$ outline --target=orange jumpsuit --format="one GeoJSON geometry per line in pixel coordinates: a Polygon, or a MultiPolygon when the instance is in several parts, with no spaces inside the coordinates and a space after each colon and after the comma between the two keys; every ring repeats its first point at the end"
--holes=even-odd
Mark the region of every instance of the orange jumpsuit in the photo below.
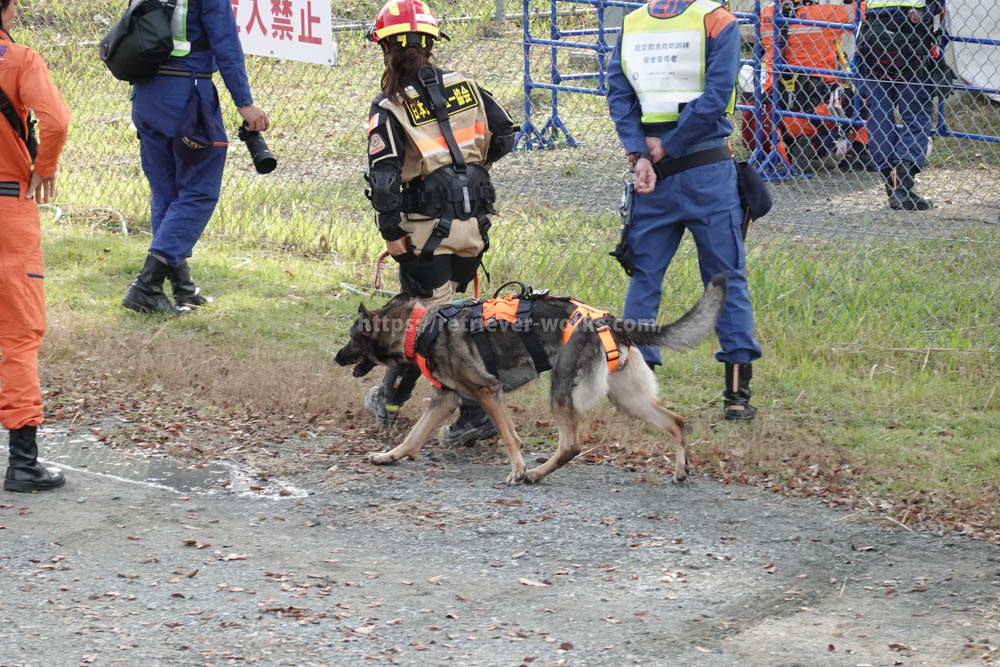
{"type": "MultiPolygon", "coordinates": [[[[788,24],[787,41],[783,56],[786,63],[791,65],[831,70],[846,70],[846,66],[841,64],[839,48],[848,29],[796,24],[788,24]]],[[[813,4],[798,6],[795,12],[796,18],[804,20],[835,23],[850,23],[857,20],[855,5],[829,5],[813,4]]],[[[765,77],[763,88],[765,93],[769,93],[772,85],[773,43],[776,31],[773,20],[775,6],[771,4],[761,10],[761,31],[765,77]]],[[[817,130],[813,121],[795,117],[782,117],[782,127],[793,136],[801,135],[812,136],[817,130]]],[[[822,115],[830,115],[826,100],[817,100],[815,109],[806,107],[805,111],[822,115]]],[[[843,77],[826,74],[810,75],[828,83],[835,83],[843,77]]],[[[809,75],[801,74],[800,79],[805,80],[809,75]]],[[[866,135],[856,139],[866,142],[866,135]]],[[[863,1],[860,5],[863,13],[864,7],[863,1]]]]}
{"type": "MultiPolygon", "coordinates": [[[[40,385],[37,370],[38,350],[41,344],[46,322],[43,286],[43,269],[40,220],[36,201],[26,198],[33,165],[26,147],[4,116],[0,115],[0,424],[9,431],[43,422],[40,385]]],[[[9,98],[25,126],[28,108],[32,110],[39,120],[39,147],[34,169],[43,178],[55,176],[57,160],[67,137],[70,112],[59,91],[51,81],[47,67],[40,55],[27,47],[14,42],[0,29],[0,86],[9,98]]]]}

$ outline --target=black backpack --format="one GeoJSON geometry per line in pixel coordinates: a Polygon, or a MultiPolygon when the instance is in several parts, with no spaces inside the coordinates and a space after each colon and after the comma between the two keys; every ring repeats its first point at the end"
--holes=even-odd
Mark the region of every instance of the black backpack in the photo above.
{"type": "Polygon", "coordinates": [[[176,0],[167,0],[164,4],[159,0],[134,0],[100,43],[100,57],[113,75],[118,79],[132,83],[154,76],[159,66],[165,63],[174,47],[170,24],[176,0]]]}

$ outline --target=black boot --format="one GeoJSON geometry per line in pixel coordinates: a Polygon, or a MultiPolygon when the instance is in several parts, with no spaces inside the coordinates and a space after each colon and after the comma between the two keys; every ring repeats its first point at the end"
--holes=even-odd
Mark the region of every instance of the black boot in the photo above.
{"type": "Polygon", "coordinates": [[[789,162],[795,171],[801,174],[807,174],[812,172],[812,161],[815,155],[815,151],[813,146],[811,137],[802,135],[789,138],[786,142],[786,149],[789,162]]]}
{"type": "Polygon", "coordinates": [[[865,143],[860,141],[853,141],[843,159],[838,163],[838,167],[841,171],[848,172],[854,172],[875,171],[874,161],[865,143]]]}
{"type": "Polygon", "coordinates": [[[180,309],[186,308],[193,309],[201,307],[211,302],[211,298],[203,295],[200,288],[195,284],[191,276],[190,268],[185,260],[179,266],[170,268],[168,278],[171,282],[175,305],[180,309]]]}
{"type": "Polygon", "coordinates": [[[4,481],[4,490],[16,492],[28,492],[49,490],[64,486],[65,480],[61,471],[47,469],[38,464],[37,459],[36,426],[26,426],[10,431],[9,454],[9,462],[4,481]]]}
{"type": "Polygon", "coordinates": [[[132,284],[122,302],[123,306],[140,313],[156,313],[160,312],[176,315],[181,312],[170,300],[163,290],[163,283],[170,272],[170,267],[166,262],[149,253],[138,276],[132,284]]]}
{"type": "Polygon", "coordinates": [[[443,444],[452,445],[468,444],[473,442],[490,438],[497,435],[497,429],[490,418],[480,404],[474,401],[463,399],[460,406],[459,417],[455,423],[441,430],[440,440],[443,444]]]}
{"type": "Polygon", "coordinates": [[[880,170],[888,197],[889,207],[894,210],[928,210],[931,206],[929,202],[918,195],[913,191],[915,174],[920,171],[913,163],[902,162],[894,167],[880,170]]]}
{"type": "Polygon", "coordinates": [[[403,366],[389,367],[380,385],[371,388],[366,395],[363,403],[365,411],[373,416],[378,427],[383,428],[389,427],[394,423],[400,408],[410,397],[417,381],[421,375],[420,369],[415,365],[410,364],[403,366]]]}
{"type": "Polygon", "coordinates": [[[754,419],[756,412],[749,402],[751,395],[749,383],[752,377],[752,367],[751,363],[743,364],[727,363],[725,365],[725,389],[723,394],[725,411],[724,416],[726,420],[748,421],[754,419]]]}
{"type": "Polygon", "coordinates": [[[897,173],[899,177],[900,186],[905,194],[905,198],[903,208],[907,210],[928,210],[932,207],[932,203],[918,195],[915,191],[915,176],[920,172],[920,168],[914,163],[903,161],[897,167],[897,173]]]}

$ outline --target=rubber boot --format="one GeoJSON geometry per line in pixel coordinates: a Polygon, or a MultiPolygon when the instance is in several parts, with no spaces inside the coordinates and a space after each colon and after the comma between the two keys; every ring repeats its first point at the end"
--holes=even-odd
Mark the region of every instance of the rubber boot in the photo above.
{"type": "Polygon", "coordinates": [[[170,300],[163,290],[163,283],[170,272],[170,268],[166,262],[149,253],[138,276],[132,284],[122,302],[123,306],[140,313],[165,313],[177,315],[181,312],[170,300]]]}
{"type": "Polygon", "coordinates": [[[167,278],[171,281],[175,305],[180,309],[186,308],[191,309],[199,308],[211,302],[212,298],[203,295],[200,288],[195,284],[191,276],[190,268],[186,261],[182,261],[179,266],[171,268],[167,278]]]}
{"type": "Polygon", "coordinates": [[[411,396],[416,383],[421,375],[420,369],[414,365],[409,365],[391,367],[387,370],[380,385],[371,388],[366,395],[364,401],[364,410],[374,417],[376,424],[379,428],[387,428],[392,426],[396,419],[400,408],[411,396]]]}
{"type": "Polygon", "coordinates": [[[65,482],[62,472],[56,469],[48,469],[38,464],[37,457],[38,452],[36,440],[37,426],[25,426],[10,431],[9,452],[9,461],[4,480],[4,491],[27,492],[51,490],[63,486],[65,482]]]}
{"type": "Polygon", "coordinates": [[[752,364],[736,364],[726,362],[725,367],[724,414],[725,420],[746,421],[755,419],[756,410],[749,403],[751,397],[750,382],[752,375],[752,364]]]}
{"type": "Polygon", "coordinates": [[[496,428],[492,421],[480,404],[475,401],[463,399],[460,406],[459,416],[455,423],[442,429],[440,439],[443,444],[450,445],[470,444],[476,441],[485,440],[494,436],[498,433],[496,428]]]}

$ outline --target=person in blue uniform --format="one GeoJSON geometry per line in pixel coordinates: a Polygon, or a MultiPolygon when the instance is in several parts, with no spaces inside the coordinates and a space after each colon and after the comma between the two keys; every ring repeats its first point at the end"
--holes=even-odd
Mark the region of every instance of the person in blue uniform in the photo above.
{"type": "Polygon", "coordinates": [[[254,104],[230,0],[177,0],[171,19],[174,47],[169,59],[152,78],[134,84],[132,94],[132,118],[138,132],[142,167],[151,189],[151,219],[153,239],[141,270],[122,301],[125,307],[140,312],[183,313],[209,302],[193,281],[187,261],[213,213],[219,197],[228,143],[218,94],[211,78],[218,70],[248,131],[265,131],[269,125],[267,114],[254,104]],[[173,302],[163,289],[165,279],[172,283],[173,302]]]}
{"type": "Polygon", "coordinates": [[[929,210],[932,204],[915,192],[915,176],[922,170],[927,154],[929,136],[932,130],[934,98],[929,73],[940,53],[933,21],[941,10],[938,0],[869,0],[858,40],[859,73],[867,90],[866,104],[869,112],[867,123],[870,139],[870,152],[882,177],[890,208],[897,210],[929,210]],[[896,114],[898,110],[900,125],[897,129],[896,114]]]}
{"type": "MultiPolygon", "coordinates": [[[[743,217],[737,187],[736,168],[727,142],[733,129],[726,115],[733,111],[739,64],[740,35],[736,18],[721,4],[710,0],[654,0],[627,15],[608,67],[608,106],[619,137],[633,165],[635,184],[632,225],[626,240],[632,255],[635,270],[627,289],[623,317],[636,321],[655,321],[660,306],[664,274],[687,228],[691,232],[697,247],[701,276],[705,284],[719,272],[729,276],[727,300],[715,329],[721,348],[715,357],[725,364],[724,417],[730,420],[751,420],[756,414],[750,403],[751,364],[761,356],[761,348],[754,336],[753,315],[745,274],[745,250],[741,232],[743,217]]],[[[652,368],[661,363],[659,349],[642,348],[643,357],[652,368]]]]}

